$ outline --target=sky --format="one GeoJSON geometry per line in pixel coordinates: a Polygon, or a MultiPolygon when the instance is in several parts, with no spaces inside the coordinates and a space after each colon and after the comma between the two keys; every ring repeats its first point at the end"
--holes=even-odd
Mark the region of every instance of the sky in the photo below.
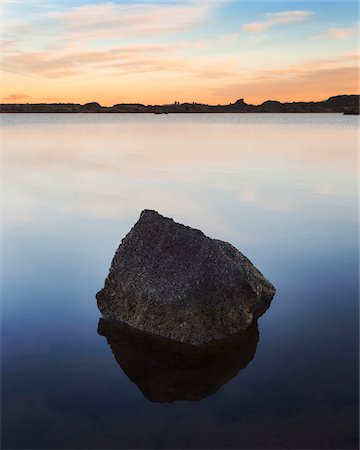
{"type": "Polygon", "coordinates": [[[96,101],[105,106],[122,103],[167,104],[175,101],[226,104],[243,97],[247,103],[259,104],[266,100],[293,101],[320,101],[334,95],[359,93],[359,6],[357,1],[348,0],[334,1],[303,1],[181,0],[154,1],[44,0],[1,0],[1,50],[0,101],[4,103],[64,102],[83,103],[96,101]]]}

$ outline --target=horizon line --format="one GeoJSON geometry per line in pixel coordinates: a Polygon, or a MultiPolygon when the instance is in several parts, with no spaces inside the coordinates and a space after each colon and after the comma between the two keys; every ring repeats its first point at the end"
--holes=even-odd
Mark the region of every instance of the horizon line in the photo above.
{"type": "Polygon", "coordinates": [[[249,106],[260,106],[264,104],[269,102],[273,102],[283,104],[310,103],[320,103],[325,102],[331,98],[342,97],[360,96],[360,94],[336,94],[322,100],[311,100],[285,101],[281,101],[274,99],[269,98],[269,99],[257,104],[251,103],[246,103],[245,98],[239,98],[232,103],[216,104],[203,103],[195,101],[188,101],[180,102],[176,100],[172,103],[156,104],[148,104],[137,102],[129,102],[115,103],[110,106],[104,106],[96,101],[92,101],[83,103],[67,102],[49,102],[51,103],[43,102],[4,102],[0,103],[0,105],[78,105],[82,106],[91,105],[98,105],[103,108],[111,108],[118,105],[135,105],[147,107],[154,107],[190,105],[210,106],[216,107],[223,106],[227,106],[234,105],[239,102],[249,106]]]}

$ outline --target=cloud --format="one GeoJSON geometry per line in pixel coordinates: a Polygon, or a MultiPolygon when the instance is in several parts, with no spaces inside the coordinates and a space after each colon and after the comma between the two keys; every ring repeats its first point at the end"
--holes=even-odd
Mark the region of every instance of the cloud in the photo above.
{"type": "Polygon", "coordinates": [[[263,32],[275,26],[288,24],[302,22],[312,16],[314,12],[308,11],[295,10],[297,11],[288,11],[276,13],[270,13],[266,14],[267,19],[263,21],[259,22],[254,22],[243,25],[243,29],[247,32],[252,33],[258,33],[263,32]]]}
{"type": "Polygon", "coordinates": [[[7,101],[18,102],[16,101],[27,99],[25,98],[29,98],[29,95],[23,94],[10,94],[2,99],[2,100],[7,101]]]}
{"type": "Polygon", "coordinates": [[[61,4],[52,4],[56,9],[51,11],[35,10],[30,15],[20,19],[10,16],[5,22],[4,28],[6,39],[0,42],[0,48],[3,53],[2,69],[9,73],[41,76],[47,78],[59,78],[93,74],[109,75],[160,70],[174,71],[185,64],[174,54],[204,47],[205,43],[200,40],[196,42],[188,42],[184,32],[191,28],[203,24],[213,9],[220,4],[209,2],[159,3],[133,3],[121,4],[110,2],[93,4],[85,4],[75,7],[61,6],[61,4]],[[172,39],[161,44],[148,41],[164,34],[169,36],[176,33],[176,42],[172,39]]]}
{"type": "MultiPolygon", "coordinates": [[[[18,85],[31,96],[31,101],[41,101],[43,96],[51,97],[56,96],[65,100],[83,103],[93,96],[101,103],[109,105],[114,103],[114,92],[124,101],[136,101],[145,103],[168,102],[173,100],[218,103],[233,101],[234,97],[244,97],[251,102],[268,99],[269,93],[264,93],[265,85],[274,98],[285,92],[289,94],[287,98],[280,95],[280,100],[298,99],[304,95],[304,90],[298,91],[296,83],[306,78],[306,74],[322,68],[311,68],[305,64],[286,68],[286,60],[301,62],[302,55],[318,44],[308,40],[299,46],[299,55],[294,55],[286,44],[278,43],[271,58],[267,54],[267,46],[258,45],[254,52],[247,44],[270,38],[267,33],[260,32],[275,26],[305,21],[312,15],[311,11],[286,11],[264,15],[255,23],[248,23],[244,27],[248,32],[244,43],[244,33],[239,30],[230,28],[224,32],[220,17],[215,17],[221,1],[141,2],[81,2],[80,6],[70,6],[68,2],[51,3],[52,9],[39,8],[31,9],[25,14],[12,14],[4,22],[5,36],[1,43],[3,78],[6,84],[5,95],[18,91],[18,85]],[[40,81],[43,86],[40,95],[38,87],[40,81]],[[283,89],[280,85],[281,80],[285,81],[283,89]]],[[[317,99],[327,90],[325,84],[330,72],[321,72],[325,80],[318,80],[319,89],[315,90],[315,80],[312,85],[317,99]]],[[[341,66],[327,64],[329,71],[341,66]]],[[[344,90],[339,81],[336,94],[344,90]]],[[[341,67],[357,64],[350,60],[341,67]]],[[[337,29],[331,33],[340,37],[341,33],[337,29]]],[[[352,82],[352,78],[346,81],[345,89],[352,82]]],[[[305,97],[311,99],[310,91],[305,97]]],[[[355,49],[348,47],[349,53],[355,49]]],[[[341,77],[347,78],[343,71],[341,77]]]]}
{"type": "Polygon", "coordinates": [[[304,61],[296,65],[278,69],[268,69],[264,74],[272,75],[276,76],[280,75],[304,75],[308,74],[313,71],[318,71],[337,69],[347,67],[351,64],[356,64],[358,56],[355,52],[354,54],[345,54],[341,55],[336,58],[329,59],[309,60],[304,61]]]}
{"type": "Polygon", "coordinates": [[[35,74],[51,78],[54,78],[73,75],[77,74],[74,62],[68,59],[67,56],[57,56],[53,53],[48,51],[41,51],[43,52],[19,53],[3,57],[2,66],[3,70],[13,73],[30,75],[35,74]]]}
{"type": "Polygon", "coordinates": [[[1,40],[0,41],[0,51],[4,54],[10,52],[11,52],[16,48],[17,42],[15,39],[3,39],[1,40]]]}
{"type": "Polygon", "coordinates": [[[47,13],[43,16],[53,20],[56,26],[60,26],[64,31],[71,32],[79,38],[94,38],[94,36],[112,37],[129,36],[137,37],[147,35],[154,35],[177,32],[189,29],[203,22],[212,10],[217,7],[216,3],[208,2],[200,2],[173,4],[118,4],[109,2],[100,4],[90,4],[68,8],[64,10],[47,13]]]}
{"type": "Polygon", "coordinates": [[[236,198],[243,204],[246,203],[253,204],[255,207],[267,210],[279,212],[288,212],[294,210],[295,208],[294,200],[290,198],[283,195],[279,195],[273,192],[269,195],[255,188],[251,189],[246,188],[241,190],[235,194],[236,198]]]}
{"type": "Polygon", "coordinates": [[[44,96],[41,98],[45,101],[50,102],[60,102],[60,99],[56,97],[44,96]]]}
{"type": "MultiPolygon", "coordinates": [[[[11,73],[41,76],[47,78],[58,78],[92,74],[113,75],[141,72],[183,72],[188,68],[190,74],[194,71],[191,64],[192,57],[187,59],[182,53],[192,50],[201,49],[210,44],[205,40],[189,41],[181,32],[204,22],[213,9],[219,7],[218,3],[206,2],[117,4],[113,2],[96,4],[87,4],[75,7],[63,7],[56,5],[57,10],[37,12],[25,20],[6,20],[7,40],[0,43],[0,48],[5,49],[2,64],[3,70],[11,73]],[[176,39],[161,43],[155,42],[157,35],[177,33],[176,39]]],[[[235,37],[225,36],[226,43],[235,37]]]]}
{"type": "Polygon", "coordinates": [[[39,75],[48,78],[55,78],[85,74],[90,70],[100,72],[103,74],[112,75],[122,73],[133,73],[159,71],[176,71],[193,70],[191,63],[187,59],[182,59],[172,54],[184,47],[180,44],[179,46],[175,44],[173,46],[159,45],[131,45],[114,48],[109,50],[87,51],[45,51],[21,53],[3,56],[3,70],[13,73],[21,73],[39,75]]]}
{"type": "Polygon", "coordinates": [[[275,69],[259,69],[251,78],[251,74],[238,83],[230,83],[226,86],[222,86],[214,90],[214,95],[225,96],[232,98],[237,91],[239,97],[243,96],[250,101],[256,103],[261,103],[266,100],[269,100],[269,92],[272,99],[283,101],[319,101],[324,100],[333,95],[344,94],[353,94],[359,92],[359,69],[357,64],[356,55],[344,55],[334,59],[324,60],[311,60],[292,66],[275,69]]]}
{"type": "Polygon", "coordinates": [[[240,34],[238,33],[232,33],[234,34],[229,34],[221,35],[213,39],[212,41],[216,43],[231,44],[239,40],[240,34]]]}
{"type": "Polygon", "coordinates": [[[353,27],[349,28],[334,28],[326,30],[325,32],[320,34],[313,37],[313,40],[326,39],[346,39],[356,35],[358,31],[357,27],[353,27]]]}

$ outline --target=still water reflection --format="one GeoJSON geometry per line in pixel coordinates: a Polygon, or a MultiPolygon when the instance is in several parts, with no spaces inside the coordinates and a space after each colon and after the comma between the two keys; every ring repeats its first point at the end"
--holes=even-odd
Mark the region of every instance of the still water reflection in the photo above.
{"type": "Polygon", "coordinates": [[[156,336],[107,319],[100,319],[98,327],[98,334],[105,336],[116,360],[125,373],[139,388],[147,399],[156,402],[172,402],[182,400],[198,401],[214,393],[247,366],[254,357],[259,337],[257,323],[253,324],[248,330],[230,338],[197,347],[156,336]]]}
{"type": "MultiPolygon", "coordinates": [[[[175,448],[268,448],[345,449],[358,447],[358,322],[357,117],[337,115],[145,115],[1,115],[2,179],[2,219],[1,402],[1,448],[54,449],[175,448]],[[210,360],[206,373],[189,378],[187,387],[174,386],[178,371],[166,355],[160,362],[158,350],[151,360],[152,343],[135,353],[131,349],[140,338],[130,337],[122,350],[113,331],[102,329],[110,344],[96,332],[99,318],[94,295],[102,287],[114,250],[145,207],[236,245],[278,288],[270,309],[258,322],[261,339],[252,343],[243,361],[238,354],[215,367],[210,360]],[[161,384],[149,377],[150,361],[161,384]],[[148,401],[173,397],[176,402],[148,401]],[[198,401],[179,400],[186,397],[204,397],[198,401]],[[141,373],[137,356],[145,362],[141,373]]],[[[189,373],[200,368],[190,364],[189,373]]]]}

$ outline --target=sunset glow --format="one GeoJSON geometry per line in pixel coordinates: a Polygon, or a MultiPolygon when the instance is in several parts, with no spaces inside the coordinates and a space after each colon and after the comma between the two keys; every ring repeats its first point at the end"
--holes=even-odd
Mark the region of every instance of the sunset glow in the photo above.
{"type": "Polygon", "coordinates": [[[96,100],[104,106],[124,102],[139,102],[147,104],[159,104],[192,101],[214,104],[231,102],[243,97],[247,103],[258,104],[269,99],[284,101],[301,101],[322,100],[336,94],[355,94],[359,92],[358,51],[357,45],[358,5],[356,1],[305,1],[301,2],[287,1],[269,2],[263,1],[137,1],[71,1],[56,2],[41,0],[8,1],[2,2],[2,39],[0,45],[2,53],[1,102],[7,103],[56,102],[84,103],[96,100]]]}

